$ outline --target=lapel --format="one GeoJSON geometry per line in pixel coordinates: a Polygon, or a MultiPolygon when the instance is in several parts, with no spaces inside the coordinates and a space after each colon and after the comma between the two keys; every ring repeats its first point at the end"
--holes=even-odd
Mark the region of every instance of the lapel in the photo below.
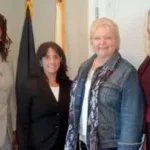
{"type": "Polygon", "coordinates": [[[59,85],[60,90],[59,88],[59,97],[58,101],[60,104],[63,100],[64,93],[63,92],[63,87],[61,83],[59,85]]]}
{"type": "Polygon", "coordinates": [[[148,56],[147,56],[141,65],[138,70],[139,77],[141,78],[141,77],[147,68],[148,64],[149,66],[150,61],[150,57],[148,56]]]}
{"type": "Polygon", "coordinates": [[[52,103],[57,103],[57,101],[51,89],[48,84],[44,78],[45,77],[41,77],[38,83],[39,89],[39,91],[44,98],[45,96],[45,100],[46,99],[52,103]]]}
{"type": "Polygon", "coordinates": [[[59,97],[59,103],[62,107],[62,105],[67,105],[68,101],[69,103],[70,93],[70,86],[71,85],[67,84],[67,80],[66,82],[64,81],[62,82],[60,82],[60,86],[59,97]]]}
{"type": "Polygon", "coordinates": [[[58,104],[58,103],[62,105],[65,105],[63,104],[67,102],[65,101],[68,101],[70,89],[69,84],[67,84],[64,82],[63,81],[59,83],[59,94],[58,99],[59,97],[58,102],[56,99],[51,89],[48,84],[44,78],[45,77],[41,77],[38,84],[39,88],[39,92],[40,92],[42,96],[51,101],[51,103],[55,103],[58,104]]]}

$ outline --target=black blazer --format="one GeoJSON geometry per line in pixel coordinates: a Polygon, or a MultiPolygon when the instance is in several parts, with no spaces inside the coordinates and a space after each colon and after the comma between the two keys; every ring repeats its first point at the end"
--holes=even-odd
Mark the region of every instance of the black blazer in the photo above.
{"type": "Polygon", "coordinates": [[[68,120],[68,113],[69,109],[70,93],[71,81],[67,81],[63,80],[59,83],[60,87],[59,96],[59,102],[57,102],[48,84],[44,78],[45,77],[29,77],[25,82],[23,88],[20,93],[18,104],[17,119],[17,137],[19,150],[55,150],[63,150],[67,130],[68,120]]]}

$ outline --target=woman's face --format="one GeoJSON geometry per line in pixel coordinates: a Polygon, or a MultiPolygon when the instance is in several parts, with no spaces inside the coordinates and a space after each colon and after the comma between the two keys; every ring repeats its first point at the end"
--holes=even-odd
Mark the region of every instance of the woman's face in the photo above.
{"type": "Polygon", "coordinates": [[[100,58],[104,58],[111,57],[114,53],[116,51],[117,45],[118,44],[117,39],[113,33],[110,28],[106,27],[98,27],[93,35],[92,39],[91,40],[92,46],[94,50],[94,51],[97,55],[100,58]]]}
{"type": "Polygon", "coordinates": [[[45,73],[45,74],[50,75],[56,75],[58,70],[60,66],[61,59],[59,55],[56,53],[54,49],[50,48],[48,48],[47,55],[41,59],[41,64],[45,73]]]}

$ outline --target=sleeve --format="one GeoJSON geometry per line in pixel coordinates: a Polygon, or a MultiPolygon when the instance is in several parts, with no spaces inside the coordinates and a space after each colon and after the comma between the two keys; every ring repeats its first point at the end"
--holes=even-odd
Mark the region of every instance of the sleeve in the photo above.
{"type": "Polygon", "coordinates": [[[30,116],[31,116],[30,112],[32,96],[32,92],[30,91],[32,91],[31,86],[32,86],[32,82],[28,81],[30,80],[25,80],[25,81],[21,89],[20,90],[18,105],[17,114],[17,136],[18,146],[18,150],[31,150],[30,139],[30,116]]]}
{"type": "Polygon", "coordinates": [[[144,102],[141,90],[139,85],[137,73],[135,69],[133,69],[130,73],[127,79],[124,84],[122,91],[122,95],[121,114],[121,131],[119,140],[118,145],[118,150],[138,150],[141,145],[142,135],[143,124],[144,116],[144,102]]]}
{"type": "Polygon", "coordinates": [[[14,71],[12,62],[11,60],[10,65],[12,72],[13,85],[10,97],[10,109],[11,115],[12,125],[13,131],[16,131],[16,122],[17,108],[16,101],[15,86],[14,75],[14,71]]]}
{"type": "Polygon", "coordinates": [[[15,89],[15,87],[13,87],[13,89],[11,93],[10,100],[10,108],[12,121],[12,125],[13,131],[16,131],[16,118],[17,112],[16,114],[17,109],[16,102],[15,89]]]}

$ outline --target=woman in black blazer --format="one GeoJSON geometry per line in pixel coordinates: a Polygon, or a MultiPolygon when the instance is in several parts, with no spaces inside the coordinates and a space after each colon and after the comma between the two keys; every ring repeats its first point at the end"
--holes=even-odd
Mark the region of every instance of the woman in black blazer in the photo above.
{"type": "Polygon", "coordinates": [[[66,59],[63,50],[56,43],[52,42],[46,42],[41,44],[37,52],[37,57],[41,67],[40,73],[35,75],[29,76],[25,81],[22,89],[20,93],[20,97],[18,103],[17,127],[17,134],[18,144],[19,150],[64,150],[64,145],[67,128],[68,120],[68,116],[70,96],[70,92],[71,82],[68,77],[66,73],[67,72],[66,59]]]}

